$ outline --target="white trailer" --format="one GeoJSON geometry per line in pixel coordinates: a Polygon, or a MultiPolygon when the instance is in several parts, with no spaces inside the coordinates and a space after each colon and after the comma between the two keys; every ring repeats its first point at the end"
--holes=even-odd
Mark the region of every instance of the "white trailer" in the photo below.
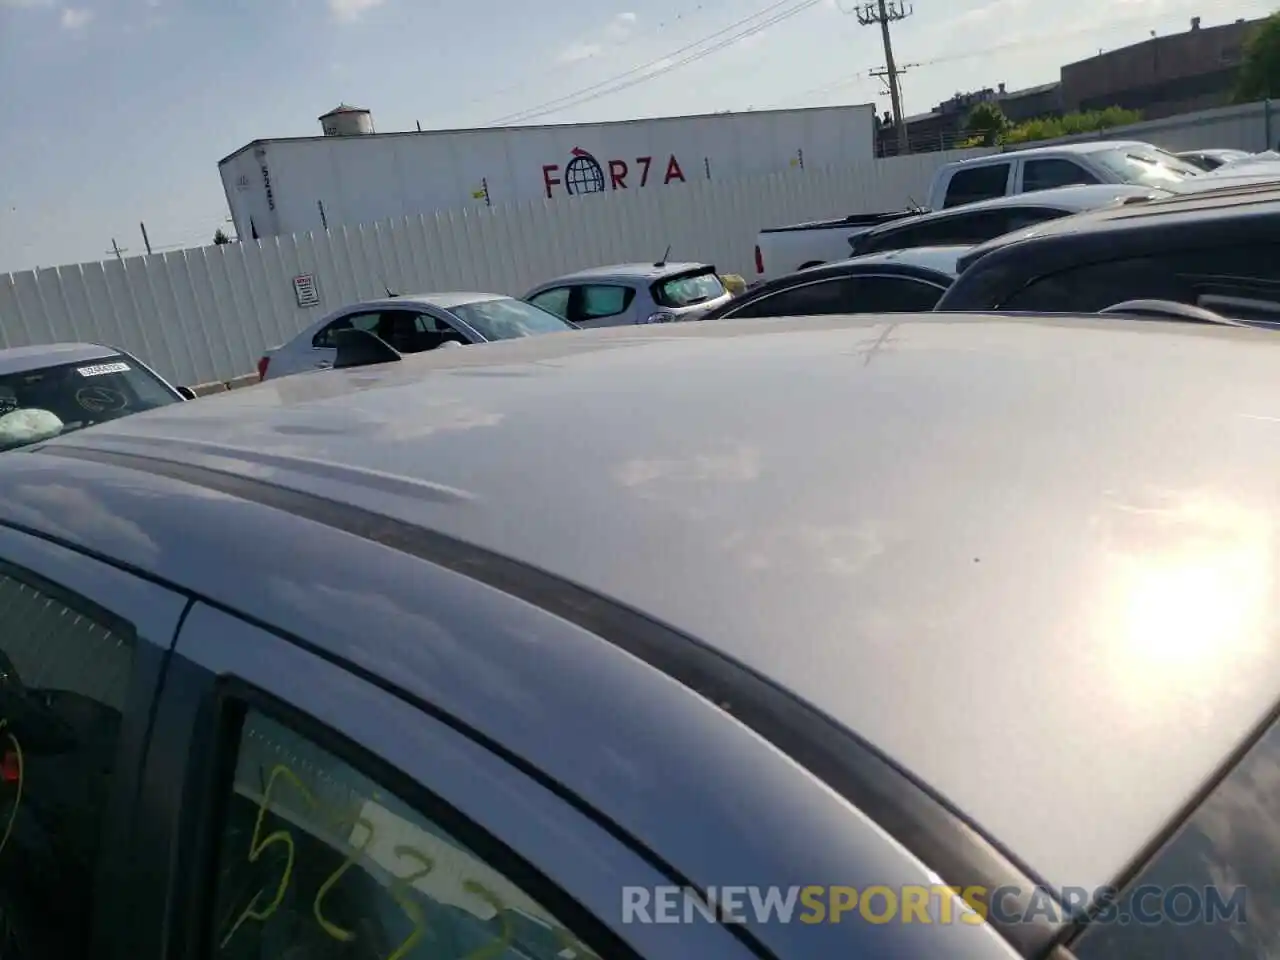
{"type": "Polygon", "coordinates": [[[365,111],[345,107],[326,115],[363,114],[361,124],[347,124],[348,135],[335,134],[332,119],[322,121],[331,135],[254,141],[222,160],[218,167],[238,235],[245,238],[297,233],[435,211],[539,199],[555,199],[616,190],[663,189],[703,179],[728,179],[800,168],[845,165],[873,158],[876,120],[874,104],[600,123],[375,134],[365,111]]]}

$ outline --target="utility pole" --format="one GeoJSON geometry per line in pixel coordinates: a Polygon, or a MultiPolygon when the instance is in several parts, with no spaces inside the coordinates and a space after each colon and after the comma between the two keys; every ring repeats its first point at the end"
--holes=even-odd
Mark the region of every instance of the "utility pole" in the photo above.
{"type": "Polygon", "coordinates": [[[140,222],[140,227],[146,250],[148,255],[152,255],[152,249],[144,222],[140,222]]]}
{"type": "Polygon", "coordinates": [[[891,44],[890,23],[900,21],[911,15],[913,8],[904,0],[868,0],[855,10],[859,23],[864,26],[879,24],[882,35],[886,67],[883,72],[887,79],[897,134],[899,155],[909,154],[909,146],[904,113],[903,115],[899,79],[900,70],[896,67],[891,44]]]}
{"type": "Polygon", "coordinates": [[[128,250],[128,248],[121,248],[114,237],[112,240],[112,249],[108,252],[114,254],[118,261],[122,261],[122,254],[128,250]]]}

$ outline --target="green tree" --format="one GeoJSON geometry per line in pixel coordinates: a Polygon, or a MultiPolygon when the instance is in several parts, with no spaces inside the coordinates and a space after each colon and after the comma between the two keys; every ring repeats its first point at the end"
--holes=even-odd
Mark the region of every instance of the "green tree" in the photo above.
{"type": "Polygon", "coordinates": [[[1280,96],[1280,10],[1263,20],[1246,45],[1243,62],[1238,74],[1235,95],[1236,103],[1249,103],[1280,96]]]}
{"type": "Polygon", "coordinates": [[[232,242],[230,238],[222,228],[217,228],[213,237],[213,243],[216,245],[224,245],[232,242]]]}
{"type": "Polygon", "coordinates": [[[974,106],[965,121],[965,132],[970,136],[980,139],[983,146],[995,146],[1000,142],[1010,123],[999,104],[989,101],[984,101],[974,106]]]}

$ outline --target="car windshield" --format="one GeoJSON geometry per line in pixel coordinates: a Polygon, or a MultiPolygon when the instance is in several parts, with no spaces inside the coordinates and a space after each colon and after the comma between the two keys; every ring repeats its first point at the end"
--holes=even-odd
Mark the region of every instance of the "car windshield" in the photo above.
{"type": "Polygon", "coordinates": [[[129,358],[117,355],[78,363],[57,365],[0,376],[0,450],[13,449],[116,418],[181,401],[180,397],[153,374],[129,358]]]}
{"type": "Polygon", "coordinates": [[[678,276],[661,281],[656,286],[654,292],[656,301],[663,306],[676,307],[690,306],[717,298],[724,294],[725,290],[719,278],[713,270],[701,273],[678,276]]]}
{"type": "Polygon", "coordinates": [[[450,308],[450,311],[472,327],[487,340],[511,339],[547,333],[560,332],[574,328],[572,324],[553,314],[526,302],[509,298],[501,298],[463,304],[450,308]]]}
{"type": "Polygon", "coordinates": [[[1191,177],[1202,175],[1204,171],[1173,155],[1154,148],[1130,147],[1121,149],[1107,150],[1092,154],[1092,158],[1109,170],[1118,175],[1125,182],[1158,187],[1180,182],[1191,177]]]}

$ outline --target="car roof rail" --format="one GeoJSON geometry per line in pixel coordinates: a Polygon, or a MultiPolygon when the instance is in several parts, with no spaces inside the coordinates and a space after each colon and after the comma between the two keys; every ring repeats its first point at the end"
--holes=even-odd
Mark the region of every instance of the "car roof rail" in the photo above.
{"type": "Polygon", "coordinates": [[[1134,299],[1111,305],[1099,311],[1102,315],[1122,315],[1140,318],[1178,321],[1244,327],[1251,327],[1247,323],[1229,318],[1201,307],[1168,300],[1152,299],[1134,299]]]}
{"type": "Polygon", "coordinates": [[[337,350],[332,369],[340,369],[382,364],[401,360],[402,355],[385,341],[369,330],[351,328],[333,331],[331,335],[336,344],[337,350]]]}

